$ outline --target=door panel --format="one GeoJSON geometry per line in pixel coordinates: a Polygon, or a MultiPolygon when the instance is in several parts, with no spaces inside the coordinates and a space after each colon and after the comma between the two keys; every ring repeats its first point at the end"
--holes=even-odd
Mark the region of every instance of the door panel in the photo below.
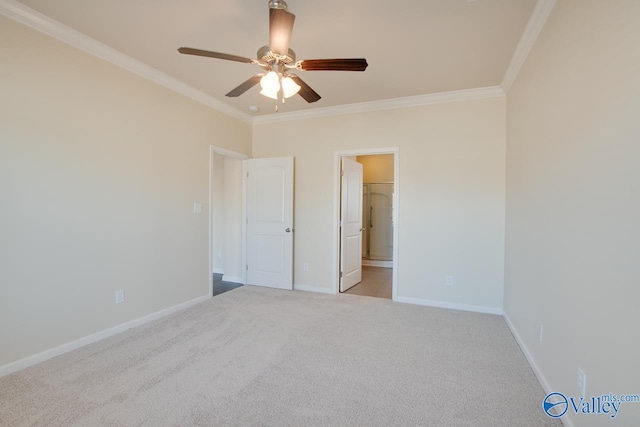
{"type": "Polygon", "coordinates": [[[253,159],[247,160],[247,284],[293,290],[293,157],[283,158],[253,159]]]}
{"type": "Polygon", "coordinates": [[[274,222],[282,224],[285,220],[285,210],[283,204],[285,197],[284,185],[286,184],[285,169],[277,166],[270,167],[266,166],[261,166],[255,170],[255,175],[257,188],[256,197],[256,220],[262,222],[274,222]]]}
{"type": "Polygon", "coordinates": [[[341,270],[340,291],[344,292],[361,281],[362,273],[362,204],[363,168],[361,164],[348,158],[342,158],[341,205],[341,270]]]}
{"type": "Polygon", "coordinates": [[[284,259],[283,255],[285,250],[285,244],[284,239],[280,236],[256,236],[256,269],[258,272],[273,273],[284,273],[284,259]]]}

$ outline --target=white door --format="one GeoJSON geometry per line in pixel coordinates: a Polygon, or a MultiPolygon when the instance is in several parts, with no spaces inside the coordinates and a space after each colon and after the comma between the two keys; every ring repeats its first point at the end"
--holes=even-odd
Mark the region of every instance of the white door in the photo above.
{"type": "Polygon", "coordinates": [[[362,275],[362,208],[363,168],[362,164],[347,158],[342,158],[341,201],[341,265],[340,292],[344,292],[361,281],[362,275]]]}
{"type": "Polygon", "coordinates": [[[285,158],[247,159],[247,284],[293,290],[293,157],[285,158]]]}

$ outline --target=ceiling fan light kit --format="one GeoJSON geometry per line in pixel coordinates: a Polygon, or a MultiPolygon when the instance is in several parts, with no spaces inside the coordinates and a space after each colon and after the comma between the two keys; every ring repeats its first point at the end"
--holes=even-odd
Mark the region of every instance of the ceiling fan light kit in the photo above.
{"type": "Polygon", "coordinates": [[[261,89],[260,94],[269,98],[278,100],[278,95],[282,91],[282,103],[286,99],[298,94],[309,103],[316,102],[322,98],[298,76],[294,74],[288,74],[287,70],[308,71],[365,71],[368,65],[366,59],[362,58],[348,59],[324,59],[302,60],[296,61],[296,54],[289,46],[295,19],[295,15],[287,11],[287,3],[282,0],[269,0],[269,45],[261,47],[257,53],[257,60],[229,54],[185,47],[181,47],[177,50],[183,54],[208,57],[257,65],[268,73],[253,76],[226,94],[227,97],[238,97],[260,82],[261,89]]]}

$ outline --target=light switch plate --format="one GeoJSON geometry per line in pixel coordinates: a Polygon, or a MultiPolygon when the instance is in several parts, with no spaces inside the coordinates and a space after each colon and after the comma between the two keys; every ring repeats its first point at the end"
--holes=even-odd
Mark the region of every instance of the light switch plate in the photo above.
{"type": "Polygon", "coordinates": [[[193,204],[193,212],[196,214],[201,214],[203,211],[203,207],[202,203],[198,202],[197,202],[193,204]]]}

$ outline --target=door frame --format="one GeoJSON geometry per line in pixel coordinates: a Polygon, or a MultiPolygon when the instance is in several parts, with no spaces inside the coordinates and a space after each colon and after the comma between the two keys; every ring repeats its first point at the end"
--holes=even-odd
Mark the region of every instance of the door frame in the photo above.
{"type": "Polygon", "coordinates": [[[394,189],[393,212],[393,255],[392,294],[392,300],[397,302],[398,268],[399,264],[398,260],[399,248],[399,224],[400,202],[399,155],[399,147],[387,147],[383,148],[369,148],[334,151],[334,171],[333,194],[334,198],[333,223],[333,293],[339,294],[340,254],[340,205],[341,161],[342,157],[347,157],[363,155],[390,154],[394,154],[394,189]]]}
{"type": "MultiPolygon", "coordinates": [[[[246,154],[226,149],[219,146],[209,145],[209,188],[208,213],[209,235],[208,249],[209,253],[208,260],[209,299],[213,296],[213,267],[214,263],[213,238],[213,219],[214,179],[214,156],[216,154],[243,160],[249,159],[251,156],[246,154]]],[[[244,220],[246,217],[246,163],[243,161],[242,164],[242,219],[242,265],[246,265],[246,221],[244,220]]],[[[243,269],[243,284],[246,284],[246,269],[243,269]]]]}

